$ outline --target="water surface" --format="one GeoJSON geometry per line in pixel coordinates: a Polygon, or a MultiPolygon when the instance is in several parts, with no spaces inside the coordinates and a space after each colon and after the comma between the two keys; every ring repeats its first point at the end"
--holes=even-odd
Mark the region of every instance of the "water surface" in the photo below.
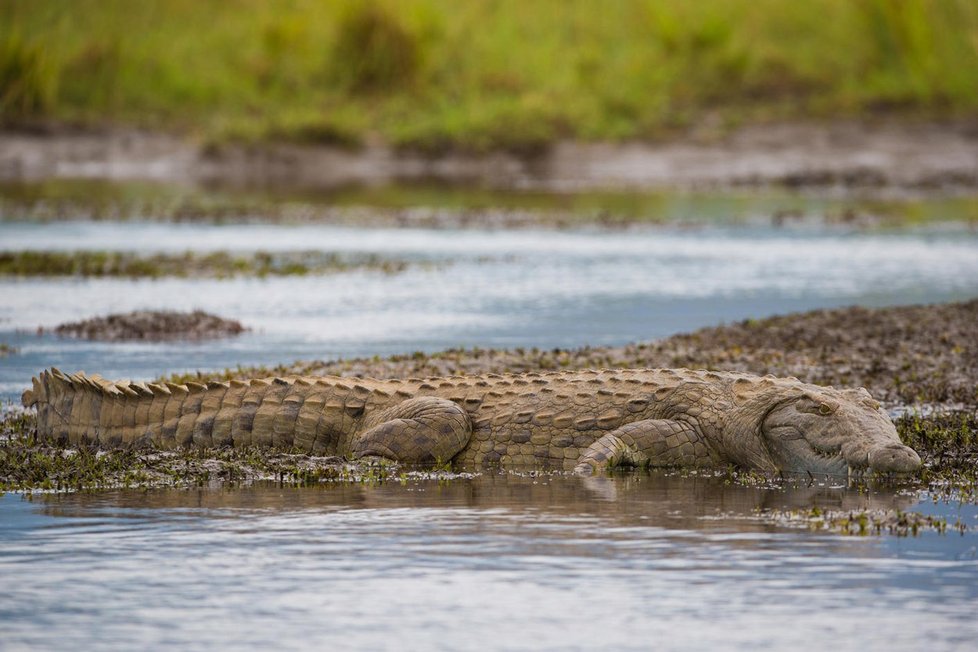
{"type": "MultiPolygon", "coordinates": [[[[978,509],[881,487],[859,489],[833,485],[744,487],[719,479],[660,474],[588,478],[481,474],[471,479],[279,487],[0,496],[0,648],[5,649],[645,649],[969,649],[978,635],[974,609],[978,595],[978,509]],[[897,509],[923,512],[968,525],[966,534],[854,537],[790,527],[770,517],[775,509],[897,509]]],[[[355,272],[326,276],[220,280],[0,279],[0,339],[20,352],[0,360],[0,400],[14,400],[38,370],[51,366],[143,380],[178,371],[469,347],[571,347],[641,341],[732,320],[849,304],[878,306],[963,299],[978,295],[978,234],[960,226],[973,211],[973,200],[916,207],[927,227],[881,232],[812,224],[776,229],[769,218],[778,205],[724,198],[649,199],[549,197],[504,196],[502,208],[649,213],[674,225],[614,230],[431,230],[258,223],[217,225],[144,222],[127,212],[124,222],[0,222],[0,249],[165,251],[318,251],[374,254],[415,262],[402,274],[355,272]],[[253,328],[240,338],[200,343],[90,343],[34,332],[87,317],[142,308],[205,309],[253,328]],[[933,226],[942,219],[958,220],[955,229],[933,226]]],[[[497,194],[439,192],[440,210],[475,210],[501,202],[497,194]]],[[[57,202],[89,193],[85,188],[41,188],[36,200],[57,202]]],[[[370,193],[372,202],[408,208],[429,197],[370,193]]],[[[844,202],[804,200],[791,210],[845,212],[844,202]]],[[[106,207],[133,205],[125,189],[112,188],[106,207]]],[[[330,198],[330,202],[357,204],[364,194],[330,198]]],[[[180,202],[166,193],[148,202],[180,202]]]]}
{"type": "Polygon", "coordinates": [[[963,299],[978,295],[978,233],[923,231],[872,233],[762,227],[649,228],[626,231],[462,230],[363,228],[310,225],[67,222],[63,223],[0,222],[0,239],[6,249],[170,251],[288,251],[316,249],[329,252],[374,254],[417,262],[404,273],[352,272],[325,276],[215,279],[0,279],[0,340],[19,348],[19,355],[0,361],[0,396],[14,398],[39,369],[52,366],[145,380],[171,372],[319,359],[442,350],[451,347],[576,347],[584,345],[614,345],[647,340],[718,323],[806,309],[856,304],[876,306],[963,299]],[[200,344],[95,344],[35,335],[35,329],[114,312],[159,308],[182,310],[201,309],[241,321],[254,331],[240,338],[200,344]]]}
{"type": "MultiPolygon", "coordinates": [[[[925,534],[916,538],[852,537],[781,527],[764,518],[772,510],[796,508],[913,508],[916,501],[890,489],[859,491],[830,486],[761,489],[730,485],[720,479],[641,474],[592,479],[554,476],[487,475],[448,482],[410,480],[377,485],[134,492],[0,498],[0,575],[5,579],[0,609],[5,649],[266,648],[447,649],[788,649],[950,649],[971,644],[978,632],[974,615],[978,586],[975,536],[925,534]]],[[[976,510],[950,505],[930,508],[975,521],[976,510]]]]}

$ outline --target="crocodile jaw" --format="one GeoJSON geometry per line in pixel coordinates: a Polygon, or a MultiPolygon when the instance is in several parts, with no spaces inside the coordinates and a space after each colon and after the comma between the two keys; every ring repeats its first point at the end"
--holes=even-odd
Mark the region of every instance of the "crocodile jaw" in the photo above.
{"type": "Polygon", "coordinates": [[[811,444],[805,437],[801,430],[793,426],[778,426],[767,433],[770,439],[774,439],[777,443],[773,445],[769,444],[776,465],[782,473],[805,473],[816,475],[846,476],[850,474],[852,469],[841,449],[837,447],[818,447],[811,444]]]}
{"type": "Polygon", "coordinates": [[[781,472],[790,472],[835,475],[851,475],[865,473],[909,473],[919,468],[922,462],[916,452],[902,444],[891,420],[864,390],[834,390],[830,388],[814,388],[800,396],[791,397],[777,404],[768,412],[761,426],[761,431],[775,465],[781,472]]]}

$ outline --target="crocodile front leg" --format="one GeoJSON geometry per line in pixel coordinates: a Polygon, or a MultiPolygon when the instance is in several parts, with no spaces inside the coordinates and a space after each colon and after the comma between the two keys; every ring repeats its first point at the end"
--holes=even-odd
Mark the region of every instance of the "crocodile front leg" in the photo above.
{"type": "Polygon", "coordinates": [[[369,421],[375,424],[354,440],[352,455],[354,459],[369,456],[378,456],[399,462],[414,463],[448,462],[467,444],[472,432],[471,420],[463,408],[449,400],[433,397],[420,397],[407,400],[378,414],[369,421]]]}
{"type": "Polygon", "coordinates": [[[581,456],[575,469],[576,473],[589,475],[599,468],[625,466],[708,466],[712,461],[709,450],[702,438],[692,426],[682,422],[664,419],[649,419],[628,424],[604,435],[588,447],[581,456]]]}

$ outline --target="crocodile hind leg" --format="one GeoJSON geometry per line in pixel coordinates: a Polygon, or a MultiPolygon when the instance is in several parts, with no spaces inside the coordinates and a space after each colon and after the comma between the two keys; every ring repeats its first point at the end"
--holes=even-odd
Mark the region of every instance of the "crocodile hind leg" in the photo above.
{"type": "Polygon", "coordinates": [[[649,419],[628,424],[604,435],[588,447],[582,454],[575,469],[577,473],[589,475],[599,468],[625,466],[708,466],[712,460],[707,445],[693,427],[683,422],[664,419],[649,419]]]}
{"type": "Polygon", "coordinates": [[[471,421],[466,411],[452,401],[434,397],[420,397],[407,400],[382,412],[371,419],[372,426],[354,439],[352,454],[354,459],[370,456],[377,456],[395,461],[412,463],[448,462],[467,444],[472,432],[471,421]]]}

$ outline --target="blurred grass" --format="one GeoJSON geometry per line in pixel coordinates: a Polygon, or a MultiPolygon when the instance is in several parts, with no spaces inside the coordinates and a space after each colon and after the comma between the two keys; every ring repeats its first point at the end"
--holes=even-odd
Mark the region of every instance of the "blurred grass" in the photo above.
{"type": "Polygon", "coordinates": [[[884,113],[912,117],[974,117],[978,105],[978,4],[972,0],[705,0],[682,3],[660,0],[533,2],[510,0],[374,0],[293,0],[274,2],[255,0],[1,0],[0,5],[0,119],[9,125],[35,121],[90,124],[121,123],[187,132],[215,142],[277,139],[354,145],[375,134],[396,145],[434,151],[446,149],[533,151],[559,138],[606,139],[653,138],[706,122],[721,130],[745,122],[804,117],[820,119],[884,113]]]}
{"type": "Polygon", "coordinates": [[[408,223],[431,228],[466,226],[480,228],[600,225],[610,227],[638,224],[689,225],[822,225],[869,231],[883,231],[956,224],[978,231],[978,197],[972,195],[887,198],[803,194],[778,188],[689,191],[631,191],[599,190],[574,193],[479,187],[434,183],[353,186],[308,192],[271,188],[198,188],[138,181],[126,182],[80,179],[50,179],[42,181],[0,183],[0,221],[53,221],[76,220],[114,221],[145,220],[227,223],[254,222],[403,226],[408,223]]]}

